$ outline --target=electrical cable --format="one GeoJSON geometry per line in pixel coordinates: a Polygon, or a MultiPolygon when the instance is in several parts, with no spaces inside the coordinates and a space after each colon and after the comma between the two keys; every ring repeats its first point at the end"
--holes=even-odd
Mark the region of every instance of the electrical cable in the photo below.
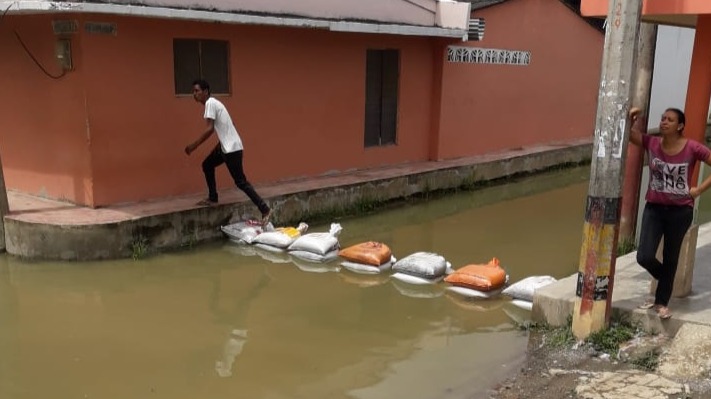
{"type": "MultiPolygon", "coordinates": [[[[60,75],[54,75],[48,72],[34,56],[21,38],[18,32],[13,29],[14,35],[15,33],[16,38],[27,54],[34,62],[40,69],[45,75],[53,79],[59,79],[63,77],[66,73],[64,69],[60,75]]],[[[16,2],[13,2],[5,9],[2,15],[0,15],[0,22],[2,22],[12,6],[16,4],[16,2]]]]}

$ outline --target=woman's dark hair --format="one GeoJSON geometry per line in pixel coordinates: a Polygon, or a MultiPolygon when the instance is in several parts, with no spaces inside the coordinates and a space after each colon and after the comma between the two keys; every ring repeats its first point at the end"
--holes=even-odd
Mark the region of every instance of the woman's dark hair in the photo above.
{"type": "Polygon", "coordinates": [[[678,121],[679,124],[683,124],[685,127],[685,123],[686,121],[684,112],[679,109],[675,108],[669,108],[664,112],[673,112],[677,115],[678,121]]]}

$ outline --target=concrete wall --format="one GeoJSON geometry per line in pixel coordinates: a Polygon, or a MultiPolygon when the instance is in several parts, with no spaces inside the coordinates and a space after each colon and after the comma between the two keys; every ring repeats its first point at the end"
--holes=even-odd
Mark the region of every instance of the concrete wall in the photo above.
{"type": "MultiPolygon", "coordinates": [[[[673,107],[683,110],[685,107],[687,90],[695,33],[695,29],[666,26],[659,26],[658,31],[657,42],[650,108],[649,128],[657,128],[659,124],[659,118],[666,108],[673,107]]],[[[709,110],[709,121],[711,124],[711,110],[709,110]]]]}
{"type": "MultiPolygon", "coordinates": [[[[14,94],[0,108],[6,129],[0,132],[8,188],[94,206],[201,192],[205,189],[200,163],[217,140],[213,138],[189,158],[183,152],[183,147],[197,138],[204,129],[203,108],[190,97],[174,95],[172,40],[177,37],[227,40],[230,44],[231,95],[219,97],[229,109],[245,144],[245,167],[249,178],[255,183],[426,159],[430,124],[433,60],[429,38],[324,32],[318,30],[195,23],[91,15],[74,17],[81,23],[85,20],[117,23],[118,35],[73,34],[75,70],[59,81],[44,77],[8,34],[2,36],[3,55],[8,54],[0,68],[14,94]],[[365,63],[367,49],[399,48],[401,52],[398,146],[364,149],[365,63]]],[[[30,46],[45,64],[53,66],[52,52],[54,41],[49,17],[13,17],[7,19],[22,27],[30,46]]],[[[233,185],[225,170],[218,172],[220,187],[233,185]]]]}
{"type": "MultiPolygon", "coordinates": [[[[6,17],[0,25],[0,75],[4,92],[0,105],[0,146],[7,188],[39,195],[81,203],[92,203],[93,197],[90,147],[91,137],[88,115],[87,83],[82,67],[58,80],[46,76],[32,60],[30,54],[35,57],[50,74],[57,75],[61,73],[53,55],[55,39],[50,18],[45,16],[29,17],[6,17]],[[31,53],[25,51],[15,36],[13,29],[17,32],[31,53]]],[[[74,57],[78,60],[82,59],[81,38],[77,38],[73,44],[74,57]]]]}
{"type": "MultiPolygon", "coordinates": [[[[245,171],[254,184],[434,159],[447,159],[592,137],[603,36],[561,3],[542,0],[513,0],[475,15],[488,18],[485,41],[476,44],[485,47],[532,51],[532,65],[526,66],[446,63],[438,51],[449,44],[462,45],[459,41],[396,35],[328,32],[321,30],[176,21],[105,15],[65,14],[60,17],[77,19],[81,30],[71,36],[75,69],[58,81],[44,77],[7,31],[0,38],[4,59],[0,71],[11,93],[0,106],[5,128],[0,133],[8,188],[94,207],[205,192],[200,164],[217,140],[213,138],[188,158],[182,149],[204,131],[203,108],[189,96],[174,95],[173,38],[219,39],[229,41],[231,94],[219,97],[229,110],[245,145],[245,171]],[[401,51],[397,145],[364,148],[366,50],[395,48],[401,51]],[[117,35],[84,33],[84,21],[115,23],[117,35]]],[[[57,72],[53,56],[52,17],[10,16],[4,20],[17,27],[41,62],[57,72]]],[[[232,187],[233,183],[224,168],[218,171],[218,188],[232,187]]]]}
{"type": "Polygon", "coordinates": [[[439,158],[449,158],[490,152],[530,144],[589,137],[593,135],[604,36],[559,1],[541,0],[511,0],[503,4],[475,11],[473,17],[486,19],[486,29],[483,42],[468,42],[468,46],[498,49],[531,51],[531,62],[529,66],[490,64],[444,63],[439,144],[439,158]]]}

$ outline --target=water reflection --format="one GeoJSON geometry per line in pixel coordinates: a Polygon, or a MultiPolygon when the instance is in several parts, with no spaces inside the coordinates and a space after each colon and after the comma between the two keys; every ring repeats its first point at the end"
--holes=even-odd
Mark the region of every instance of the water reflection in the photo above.
{"type": "MultiPolygon", "coordinates": [[[[72,264],[62,263],[28,263],[12,258],[0,258],[0,397],[5,399],[64,398],[237,398],[380,398],[384,397],[441,398],[477,397],[477,388],[489,386],[514,366],[525,350],[527,337],[516,328],[513,318],[526,317],[501,299],[469,300],[443,291],[441,286],[401,286],[388,275],[360,275],[337,269],[338,264],[299,264],[285,254],[265,253],[253,248],[222,241],[187,252],[167,254],[143,260],[72,264]]],[[[419,250],[439,252],[457,268],[469,263],[482,263],[497,255],[514,282],[531,274],[550,274],[559,279],[577,270],[586,188],[586,170],[568,170],[501,187],[451,195],[432,201],[339,221],[344,228],[340,238],[343,246],[371,240],[386,242],[398,259],[419,250]]]]}

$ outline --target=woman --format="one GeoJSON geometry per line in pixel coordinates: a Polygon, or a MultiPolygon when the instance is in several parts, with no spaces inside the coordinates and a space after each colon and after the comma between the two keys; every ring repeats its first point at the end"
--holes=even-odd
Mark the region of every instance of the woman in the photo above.
{"type": "Polygon", "coordinates": [[[711,151],[704,145],[698,142],[684,137],[685,116],[682,111],[674,108],[667,109],[663,114],[659,126],[661,137],[652,136],[641,133],[643,118],[637,118],[641,110],[634,108],[629,112],[633,123],[630,138],[631,142],[644,148],[648,156],[649,162],[650,178],[643,215],[637,255],[637,262],[651,274],[658,282],[654,300],[646,301],[640,308],[647,309],[654,308],[661,319],[669,319],[671,315],[668,305],[672,292],[681,246],[685,235],[692,222],[693,217],[694,199],[711,186],[711,177],[705,179],[699,187],[691,187],[690,179],[698,160],[711,165],[711,151]],[[659,262],[655,256],[662,237],[664,237],[663,261],[659,262]]]}

